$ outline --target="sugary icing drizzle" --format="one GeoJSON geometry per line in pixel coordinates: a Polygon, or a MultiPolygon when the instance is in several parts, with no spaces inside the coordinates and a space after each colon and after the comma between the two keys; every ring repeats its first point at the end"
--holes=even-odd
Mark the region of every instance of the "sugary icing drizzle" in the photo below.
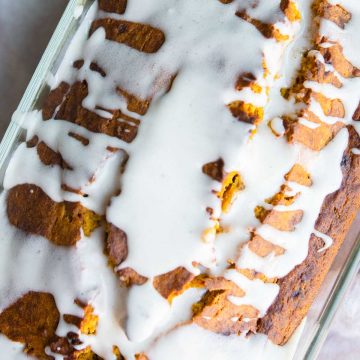
{"type": "MultiPolygon", "coordinates": [[[[231,359],[241,352],[245,358],[289,359],[294,351],[297,336],[285,347],[274,346],[264,335],[223,337],[189,323],[192,305],[204,296],[204,288],[191,288],[173,299],[170,305],[152,285],[155,277],[182,266],[195,275],[205,271],[210,276],[222,276],[244,290],[244,296],[229,295],[228,300],[235,305],[252,305],[262,318],[280,291],[277,284],[249,278],[228,266],[229,259],[240,269],[252,269],[270,278],[283,277],[303,261],[308,253],[308,239],[312,233],[324,239],[324,251],[332,245],[328,238],[313,228],[325,196],[339,188],[342,178],[340,163],[348,141],[347,129],[342,129],[328,145],[318,152],[299,144],[289,144],[282,135],[285,130],[279,122],[280,117],[302,107],[279,97],[279,89],[289,78],[274,82],[276,77],[283,74],[281,66],[290,67],[295,50],[287,49],[299,29],[299,21],[290,21],[280,9],[280,1],[233,1],[226,5],[216,0],[152,1],[129,0],[124,16],[99,10],[96,3],[91,7],[76,34],[56,74],[49,76],[49,84],[53,90],[65,82],[69,84],[86,83],[88,92],[80,104],[84,109],[110,120],[115,109],[120,112],[124,123],[138,124],[136,136],[129,141],[80,126],[53,115],[45,122],[40,111],[18,116],[29,140],[36,136],[61,156],[71,169],[44,165],[34,147],[21,144],[11,159],[4,182],[5,190],[24,183],[36,184],[56,202],[79,201],[87,208],[106,216],[106,221],[127,232],[129,255],[117,269],[130,268],[149,279],[144,285],[122,289],[103,255],[103,231],[97,228],[89,237],[83,236],[73,249],[58,248],[38,236],[30,235],[26,237],[6,221],[6,191],[1,198],[3,236],[8,239],[1,244],[4,270],[15,252],[21,266],[11,271],[1,271],[0,311],[27,290],[46,291],[53,293],[60,312],[81,315],[73,304],[75,298],[84,298],[91,303],[100,319],[96,336],[81,335],[81,340],[104,359],[114,359],[113,345],[117,345],[128,359],[143,351],[153,360],[172,358],[218,358],[231,359]],[[156,51],[139,49],[112,41],[102,26],[93,31],[92,23],[105,18],[113,22],[125,20],[148,25],[165,33],[165,41],[156,51]],[[203,165],[221,158],[225,164],[224,173],[239,173],[244,186],[232,203],[230,211],[225,212],[219,194],[222,184],[206,176],[201,170],[203,165]],[[253,211],[258,206],[274,212],[304,212],[292,231],[284,231],[256,218],[253,211]],[[251,250],[250,234],[255,230],[258,235],[282,251],[280,255],[272,251],[262,257],[251,250]],[[311,174],[312,186],[302,185],[283,178],[295,164],[299,164],[311,174]],[[240,103],[261,110],[253,124],[245,123],[232,107],[240,103]],[[287,196],[300,195],[288,206],[265,202],[284,185],[288,186],[287,196]],[[129,107],[129,94],[148,103],[145,111],[136,113],[129,107]],[[265,36],[250,19],[273,25],[278,35],[265,36]],[[251,85],[237,86],[237,80],[245,74],[252,79],[251,85]],[[277,118],[276,134],[277,138],[267,124],[272,118],[277,118]],[[204,242],[203,232],[220,225],[223,231],[210,231],[204,242]],[[86,145],[70,135],[74,133],[89,141],[86,145]],[[177,351],[179,342],[189,345],[177,351]],[[82,65],[73,66],[79,59],[82,65]]],[[[304,85],[332,99],[342,99],[346,116],[334,119],[324,115],[318,102],[312,100],[309,109],[324,122],[332,124],[337,120],[354,125],[352,117],[359,99],[356,93],[359,78],[341,78],[342,88],[307,81],[304,85]]],[[[346,57],[357,67],[359,58],[350,48],[360,22],[356,20],[360,15],[354,1],[345,0],[340,3],[352,13],[353,18],[344,31],[322,18],[319,32],[329,40],[341,43],[346,57]]],[[[299,124],[314,130],[321,126],[302,116],[299,124]]],[[[303,17],[309,10],[310,0],[298,1],[303,17]]],[[[62,321],[56,334],[64,336],[70,326],[62,321]]],[[[334,68],[325,62],[318,50],[312,53],[332,72],[334,68]]]]}

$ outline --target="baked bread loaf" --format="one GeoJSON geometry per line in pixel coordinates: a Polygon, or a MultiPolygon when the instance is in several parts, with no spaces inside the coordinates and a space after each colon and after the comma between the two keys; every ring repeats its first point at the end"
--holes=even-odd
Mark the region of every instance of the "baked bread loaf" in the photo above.
{"type": "Polygon", "coordinates": [[[354,47],[360,20],[360,11],[353,0],[315,0],[311,2],[299,0],[253,1],[198,0],[143,2],[139,0],[97,0],[87,11],[54,77],[41,108],[23,116],[26,141],[18,146],[7,168],[1,202],[4,243],[0,247],[3,258],[21,265],[6,267],[0,287],[0,344],[4,341],[6,359],[18,358],[22,352],[37,359],[135,359],[139,360],[184,359],[232,359],[240,355],[245,359],[292,359],[301,333],[301,324],[317,294],[360,207],[360,160],[359,113],[360,57],[354,47]],[[304,36],[310,39],[305,51],[303,45],[304,36]],[[21,347],[11,347],[9,341],[21,343],[21,347]]]}

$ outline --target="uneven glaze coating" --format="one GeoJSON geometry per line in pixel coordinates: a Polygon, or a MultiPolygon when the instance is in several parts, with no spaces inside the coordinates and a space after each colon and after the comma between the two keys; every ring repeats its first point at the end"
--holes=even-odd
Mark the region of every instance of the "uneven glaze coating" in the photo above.
{"type": "Polygon", "coordinates": [[[353,44],[360,29],[360,13],[355,0],[330,1],[326,0],[229,0],[145,0],[97,0],[83,17],[82,23],[71,42],[57,72],[48,76],[49,91],[41,110],[15,116],[26,131],[26,141],[18,146],[7,168],[0,204],[2,241],[0,245],[0,345],[7,359],[22,359],[26,354],[41,359],[103,359],[108,360],[229,359],[292,359],[301,335],[301,324],[324,279],[360,206],[359,116],[360,50],[353,44]]]}

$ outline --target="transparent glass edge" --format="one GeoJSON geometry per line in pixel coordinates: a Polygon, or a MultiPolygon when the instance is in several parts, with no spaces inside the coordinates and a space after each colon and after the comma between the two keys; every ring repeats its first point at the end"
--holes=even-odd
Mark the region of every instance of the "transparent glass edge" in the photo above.
{"type": "Polygon", "coordinates": [[[316,330],[311,342],[306,350],[304,357],[305,360],[316,360],[327,337],[332,322],[338,309],[355,278],[360,268],[360,232],[349,254],[345,263],[337,277],[336,281],[327,300],[327,302],[324,306],[323,310],[319,317],[316,330]]]}
{"type": "MultiPolygon", "coordinates": [[[[82,5],[89,0],[70,0],[51,38],[32,77],[18,106],[16,111],[21,112],[27,112],[31,109],[43,85],[47,75],[57,55],[65,40],[67,34],[76,20],[74,17],[74,12],[77,6],[82,5]]],[[[3,168],[21,129],[21,125],[16,120],[13,116],[0,144],[0,168],[3,168]]]]}
{"type": "MultiPolygon", "coordinates": [[[[303,359],[310,360],[316,360],[323,344],[326,339],[332,321],[346,293],[360,268],[360,232],[350,253],[338,275],[335,283],[319,317],[318,321],[314,325],[314,335],[310,343],[305,349],[303,359]]],[[[76,23],[77,19],[74,15],[76,7],[86,5],[94,0],[70,0],[49,42],[17,108],[18,112],[24,113],[31,110],[46,80],[47,75],[66,40],[69,32],[76,23]]],[[[13,116],[0,144],[0,169],[3,169],[17,139],[21,130],[21,125],[13,116]]]]}

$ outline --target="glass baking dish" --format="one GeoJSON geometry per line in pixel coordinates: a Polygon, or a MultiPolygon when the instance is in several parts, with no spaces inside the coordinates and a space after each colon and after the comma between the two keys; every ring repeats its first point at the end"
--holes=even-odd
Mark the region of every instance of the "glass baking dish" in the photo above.
{"type": "MultiPolygon", "coordinates": [[[[358,216],[353,225],[327,276],[323,285],[302,326],[302,332],[295,356],[293,360],[308,359],[316,359],[323,343],[326,338],[331,322],[360,266],[360,216],[358,216]]],[[[27,88],[0,144],[0,184],[3,184],[4,175],[10,158],[19,143],[24,140],[25,130],[21,127],[22,114],[39,108],[44,94],[48,91],[47,80],[50,74],[55,74],[69,43],[87,11],[95,0],[70,0],[66,9],[50,41],[34,74],[27,88]]]]}

